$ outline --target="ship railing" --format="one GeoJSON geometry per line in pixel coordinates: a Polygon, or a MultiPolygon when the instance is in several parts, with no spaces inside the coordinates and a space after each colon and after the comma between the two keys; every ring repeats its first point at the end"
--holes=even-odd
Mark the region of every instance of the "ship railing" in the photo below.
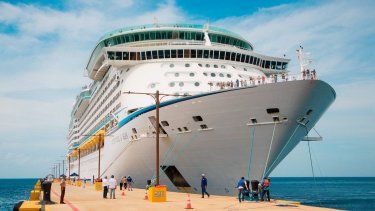
{"type": "Polygon", "coordinates": [[[246,79],[244,78],[236,80],[228,81],[212,81],[207,84],[211,87],[209,91],[215,91],[224,89],[228,89],[244,87],[259,86],[267,84],[277,83],[281,83],[290,81],[305,80],[316,80],[318,79],[316,75],[317,74],[304,74],[300,73],[302,74],[280,74],[270,75],[269,77],[255,76],[250,77],[246,79]]]}

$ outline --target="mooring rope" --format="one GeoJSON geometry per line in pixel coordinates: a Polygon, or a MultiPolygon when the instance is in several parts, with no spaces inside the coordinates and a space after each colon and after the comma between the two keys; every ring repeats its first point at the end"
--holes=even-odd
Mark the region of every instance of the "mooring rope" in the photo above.
{"type": "Polygon", "coordinates": [[[252,128],[253,128],[252,133],[251,143],[250,148],[249,160],[248,165],[248,171],[247,178],[250,178],[251,170],[251,165],[253,153],[253,148],[255,137],[255,123],[252,128]]]}
{"type": "Polygon", "coordinates": [[[268,152],[265,165],[263,173],[262,178],[264,178],[266,171],[269,160],[269,158],[271,151],[274,138],[275,130],[277,122],[275,122],[272,134],[272,136],[269,149],[268,152]]]}

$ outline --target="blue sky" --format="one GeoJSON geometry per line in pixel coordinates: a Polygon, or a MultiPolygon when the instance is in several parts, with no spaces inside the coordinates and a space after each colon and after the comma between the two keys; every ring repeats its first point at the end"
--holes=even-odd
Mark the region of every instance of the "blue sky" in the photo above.
{"type": "MultiPolygon", "coordinates": [[[[320,78],[330,83],[337,91],[337,99],[316,126],[317,130],[325,137],[323,142],[311,143],[314,161],[318,176],[375,176],[375,127],[373,121],[375,117],[375,71],[372,63],[375,59],[375,1],[288,1],[284,0],[266,1],[257,0],[205,1],[192,0],[188,1],[162,1],[124,0],[120,1],[80,0],[54,1],[50,0],[26,1],[0,1],[0,135],[0,178],[8,177],[35,177],[45,175],[49,170],[50,166],[64,155],[66,144],[66,135],[72,106],[76,95],[82,85],[89,82],[83,75],[85,65],[92,50],[97,41],[105,32],[125,26],[152,23],[156,17],[159,22],[173,22],[210,23],[233,31],[243,36],[253,43],[256,51],[269,55],[278,56],[285,54],[292,59],[289,69],[292,73],[298,71],[296,62],[295,49],[302,44],[311,54],[320,78]]],[[[294,151],[277,167],[271,176],[311,176],[306,143],[300,143],[294,151]]]]}

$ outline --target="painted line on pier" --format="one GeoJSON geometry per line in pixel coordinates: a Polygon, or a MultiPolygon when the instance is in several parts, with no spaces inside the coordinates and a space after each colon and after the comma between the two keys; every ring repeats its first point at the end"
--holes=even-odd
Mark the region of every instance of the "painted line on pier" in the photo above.
{"type": "MultiPolygon", "coordinates": [[[[78,211],[80,210],[76,207],[69,201],[65,199],[64,200],[65,204],[69,206],[73,211],[78,211]]],[[[51,188],[52,193],[58,197],[59,198],[60,198],[60,194],[57,193],[51,188]]]]}

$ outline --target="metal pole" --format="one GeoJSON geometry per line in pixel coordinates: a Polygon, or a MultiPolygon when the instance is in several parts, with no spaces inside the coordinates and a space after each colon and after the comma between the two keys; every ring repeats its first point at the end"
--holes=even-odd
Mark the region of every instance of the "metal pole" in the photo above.
{"type": "Polygon", "coordinates": [[[101,156],[101,148],[102,134],[99,134],[99,141],[98,146],[99,144],[98,155],[98,177],[96,178],[100,179],[100,170],[101,156]]]}
{"type": "Polygon", "coordinates": [[[58,176],[59,178],[61,174],[60,169],[60,163],[58,163],[58,174],[59,172],[58,176]]]}
{"type": "Polygon", "coordinates": [[[78,178],[79,180],[81,175],[80,174],[80,149],[78,149],[78,178]]]}
{"type": "Polygon", "coordinates": [[[64,176],[65,174],[65,170],[64,166],[65,168],[64,163],[65,160],[62,160],[62,168],[63,172],[62,172],[64,176]]]}
{"type": "Polygon", "coordinates": [[[71,158],[69,155],[68,160],[69,164],[68,171],[68,177],[70,180],[70,170],[71,166],[70,168],[71,162],[71,158]]]}
{"type": "Polygon", "coordinates": [[[159,129],[159,109],[160,105],[159,96],[159,90],[157,90],[155,95],[156,105],[156,185],[159,185],[159,129]]]}

